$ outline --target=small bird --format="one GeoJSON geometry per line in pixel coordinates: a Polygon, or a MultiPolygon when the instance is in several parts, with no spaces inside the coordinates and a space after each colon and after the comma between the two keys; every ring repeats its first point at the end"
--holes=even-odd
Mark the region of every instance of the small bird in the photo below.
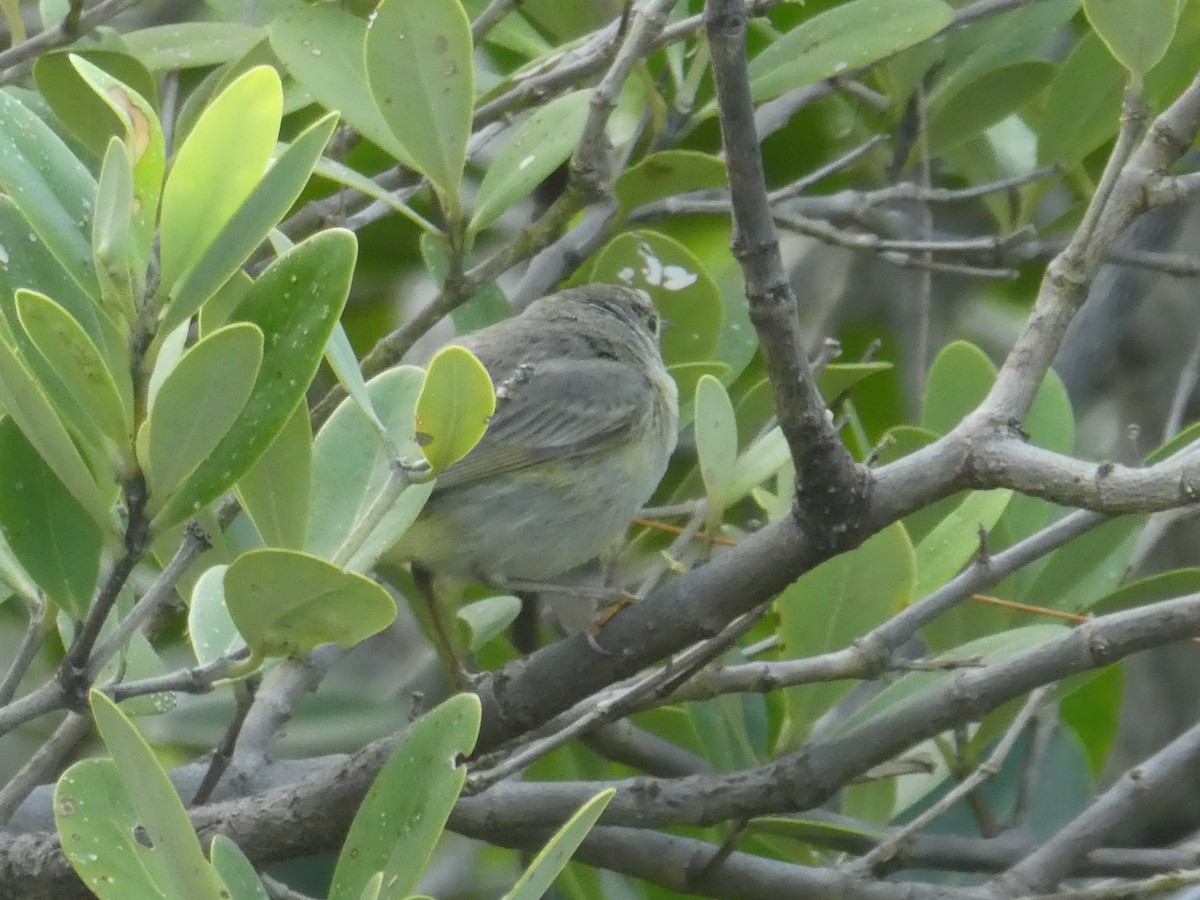
{"type": "Polygon", "coordinates": [[[594,558],[616,541],[658,485],[675,445],[678,425],[678,392],[660,357],[659,342],[661,319],[645,293],[621,286],[595,284],[569,289],[533,302],[523,313],[453,342],[471,351],[484,364],[497,390],[497,408],[482,439],[465,457],[441,472],[423,512],[388,557],[410,560],[435,573],[460,575],[489,583],[548,580],[594,558]]]}
{"type": "Polygon", "coordinates": [[[452,342],[470,350],[485,366],[497,390],[496,410],[481,441],[464,457],[441,472],[421,516],[385,556],[385,561],[409,561],[438,581],[476,581],[500,587],[532,582],[545,583],[598,556],[617,541],[660,482],[677,441],[679,392],[663,364],[659,344],[662,321],[646,293],[622,286],[591,284],[562,291],[533,302],[519,315],[452,342]]]}

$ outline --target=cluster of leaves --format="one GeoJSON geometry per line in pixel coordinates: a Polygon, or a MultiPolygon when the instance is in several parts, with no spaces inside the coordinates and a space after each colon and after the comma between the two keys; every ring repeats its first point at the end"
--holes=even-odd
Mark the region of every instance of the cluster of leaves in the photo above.
{"type": "MultiPolygon", "coordinates": [[[[340,322],[358,261],[354,232],[337,227],[290,240],[285,217],[331,183],[358,192],[397,220],[411,259],[435,277],[459,330],[478,328],[511,312],[494,278],[565,234],[588,198],[577,179],[601,135],[625,154],[600,237],[556,283],[620,282],[647,290],[671,325],[662,347],[693,442],[674,462],[657,499],[699,505],[702,540],[666,544],[658,531],[638,529],[626,553],[645,568],[688,568],[791,510],[796,480],[729,242],[728,216],[686,201],[727,184],[714,137],[717,108],[704,41],[678,39],[648,53],[614,96],[576,80],[553,85],[553,99],[521,112],[521,86],[587,46],[587,14],[531,1],[501,18],[476,47],[468,11],[458,0],[384,0],[368,19],[339,4],[264,3],[255,24],[214,3],[221,20],[103,33],[93,43],[39,57],[29,87],[0,89],[0,574],[11,597],[58,639],[64,661],[93,685],[89,707],[110,757],[77,762],[59,778],[54,813],[69,861],[98,896],[265,897],[253,865],[224,837],[205,854],[158,759],[129,717],[169,709],[173,694],[128,692],[120,710],[106,693],[172,672],[140,625],[149,617],[128,576],[142,571],[185,596],[190,662],[223,690],[277,658],[302,658],[320,644],[355,645],[393,622],[396,604],[368,573],[420,512],[438,472],[470,450],[493,410],[493,385],[471,354],[448,347],[427,366],[363,372],[340,322]],[[323,359],[347,396],[314,435],[306,399],[323,359]],[[508,235],[536,188],[566,166],[570,186],[524,233],[508,235]],[[343,160],[325,154],[339,119],[366,142],[343,160]],[[363,171],[394,165],[415,176],[411,190],[392,192],[363,171]],[[183,73],[187,99],[166,118],[160,84],[183,73]],[[514,112],[500,148],[486,148],[485,127],[514,112]],[[178,573],[169,564],[190,547],[200,557],[178,573]],[[212,548],[199,555],[189,520],[204,530],[212,548]]],[[[957,10],[941,0],[856,0],[775,8],[752,31],[751,96],[764,103],[863,68],[884,113],[834,93],[820,120],[802,113],[772,141],[812,131],[798,162],[827,163],[841,137],[902,128],[918,85],[927,95],[923,141],[860,157],[865,180],[928,153],[956,180],[978,185],[1026,174],[1040,162],[1064,165],[1077,200],[1086,200],[1129,81],[1161,110],[1195,70],[1200,13],[1178,0],[1032,2],[947,33],[957,10]],[[1074,42],[1059,63],[1039,54],[1051,32],[1074,42]]],[[[956,576],[978,554],[1031,539],[1059,517],[1052,503],[1001,489],[942,498],[793,582],[749,637],[778,662],[837,651],[956,576]]],[[[1017,603],[1078,617],[1200,590],[1200,569],[1125,581],[1144,518],[1115,518],[994,585],[992,606],[960,605],[921,631],[928,650],[979,665],[1004,659],[1062,633],[1066,624],[1030,624],[1017,603]]],[[[404,897],[414,890],[462,788],[479,725],[479,702],[460,695],[411,726],[363,804],[336,866],[330,897],[404,897]]],[[[845,705],[854,684],[839,680],[649,709],[633,721],[722,770],[735,770],[860,726],[945,683],[947,670],[898,675],[865,704],[845,705]]],[[[818,381],[857,460],[896,460],[948,433],[985,398],[997,372],[979,348],[961,341],[941,349],[926,376],[916,425],[896,421],[898,378],[890,362],[828,363],[818,381]]],[[[880,828],[913,815],[945,790],[951,770],[977,761],[1015,719],[1007,707],[974,724],[958,746],[931,740],[928,771],[848,785],[840,811],[880,828]]],[[[1119,669],[1059,685],[1061,771],[1098,773],[1113,746],[1121,688],[1119,669]]],[[[815,861],[842,836],[840,826],[798,819],[756,819],[739,834],[740,848],[767,856],[815,861]]],[[[556,833],[506,897],[540,897],[613,796],[600,792],[556,833]]],[[[1074,417],[1061,381],[1047,378],[1023,427],[1034,444],[1065,455],[1075,452],[1074,417]]],[[[461,615],[481,660],[499,665],[517,655],[504,633],[520,605],[504,596],[469,606],[461,615]]],[[[1048,186],[1043,182],[984,197],[982,215],[1008,234],[1039,219],[1048,186]]],[[[571,745],[536,762],[531,778],[613,778],[619,767],[571,745]]],[[[1084,804],[1088,778],[1036,811],[1043,830],[1084,804]]],[[[572,865],[559,887],[573,897],[600,896],[599,875],[572,865]]],[[[1190,428],[1150,458],[1161,458],[1197,437],[1190,428]]],[[[1081,204],[1070,204],[1057,225],[1073,226],[1081,204]]]]}

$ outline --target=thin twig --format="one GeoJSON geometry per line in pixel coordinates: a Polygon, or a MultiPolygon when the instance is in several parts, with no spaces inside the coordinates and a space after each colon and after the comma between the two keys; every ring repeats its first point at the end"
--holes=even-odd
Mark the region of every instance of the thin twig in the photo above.
{"type": "Polygon", "coordinates": [[[0,682],[0,709],[11,702],[22,680],[35,659],[44,641],[49,625],[47,618],[50,609],[43,597],[39,598],[35,605],[28,605],[28,620],[19,645],[3,678],[0,682]]]}
{"type": "Polygon", "coordinates": [[[120,13],[136,4],[139,0],[104,0],[82,13],[74,29],[63,22],[36,35],[0,53],[0,84],[12,81],[15,68],[53,48],[72,43],[85,33],[108,21],[120,13]]]}
{"type": "Polygon", "coordinates": [[[1003,764],[1050,689],[1044,686],[1031,692],[1027,700],[987,759],[971,773],[930,806],[854,862],[850,868],[856,871],[868,872],[895,854],[902,843],[950,810],[959,801],[999,773],[1003,764]]]}
{"type": "Polygon", "coordinates": [[[0,826],[7,822],[30,794],[38,785],[52,779],[60,769],[64,761],[91,729],[91,716],[69,712],[66,718],[0,790],[0,826]]]}
{"type": "Polygon", "coordinates": [[[159,574],[143,596],[117,625],[103,642],[99,643],[92,654],[88,666],[88,679],[94,680],[108,660],[120,650],[140,627],[158,613],[161,608],[173,597],[179,580],[195,560],[212,545],[209,538],[200,525],[193,521],[185,529],[183,540],[172,558],[159,574]]]}

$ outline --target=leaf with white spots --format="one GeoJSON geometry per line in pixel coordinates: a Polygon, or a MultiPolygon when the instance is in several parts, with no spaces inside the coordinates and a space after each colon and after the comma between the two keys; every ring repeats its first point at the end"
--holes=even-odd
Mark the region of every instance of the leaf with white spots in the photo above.
{"type": "Polygon", "coordinates": [[[470,232],[475,233],[491,224],[508,208],[527,196],[571,155],[579,140],[588,112],[591,90],[580,90],[562,96],[540,108],[521,124],[492,162],[482,180],[474,212],[470,224],[470,232]]]}
{"type": "Polygon", "coordinates": [[[647,291],[666,322],[662,342],[663,358],[669,366],[688,363],[712,361],[719,343],[724,316],[724,304],[717,285],[700,259],[681,243],[665,235],[650,231],[637,231],[618,235],[598,253],[590,281],[617,283],[647,291]]]}
{"type": "Polygon", "coordinates": [[[334,228],[303,241],[268,267],[252,286],[230,319],[255,324],[265,336],[263,358],[255,385],[237,421],[213,451],[195,469],[185,484],[155,516],[151,526],[155,534],[188,518],[221,495],[259,459],[282,430],[314,377],[327,342],[346,302],[356,255],[356,243],[352,232],[334,228]]]}
{"type": "Polygon", "coordinates": [[[355,817],[338,860],[329,894],[330,900],[358,900],[366,884],[381,871],[392,898],[408,896],[424,870],[465,781],[466,768],[459,759],[472,751],[481,720],[481,704],[474,694],[460,694],[450,698],[415,722],[379,773],[355,817]]]}

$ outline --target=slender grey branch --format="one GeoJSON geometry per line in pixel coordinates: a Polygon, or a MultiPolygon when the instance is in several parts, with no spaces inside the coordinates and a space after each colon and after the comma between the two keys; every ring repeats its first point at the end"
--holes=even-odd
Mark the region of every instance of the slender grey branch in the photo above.
{"type": "Polygon", "coordinates": [[[73,27],[65,21],[38,34],[0,53],[0,84],[13,80],[17,68],[48,50],[74,42],[81,35],[103,24],[125,10],[137,4],[138,0],[103,0],[94,6],[84,10],[73,27]]]}
{"type": "Polygon", "coordinates": [[[1106,835],[1138,812],[1164,802],[1179,777],[1194,769],[1200,757],[1200,724],[1192,727],[1142,763],[1128,770],[1085,810],[1031,853],[993,882],[992,888],[1001,896],[1025,896],[1031,893],[1051,891],[1070,874],[1087,853],[1101,845],[1106,835]]]}
{"type": "Polygon", "coordinates": [[[14,813],[37,786],[52,778],[82,739],[89,733],[91,726],[91,717],[69,712],[53,733],[11,778],[7,783],[0,787],[0,825],[7,823],[14,813]]]}
{"type": "Polygon", "coordinates": [[[35,605],[27,605],[28,620],[19,645],[0,683],[0,710],[12,701],[22,680],[35,659],[44,641],[47,629],[45,618],[47,606],[44,599],[39,598],[35,605]]]}
{"type": "Polygon", "coordinates": [[[1025,703],[985,761],[968,776],[955,785],[935,802],[913,818],[870,851],[855,861],[851,868],[855,871],[874,871],[879,864],[895,854],[901,844],[947,812],[957,803],[999,773],[1003,764],[1043,701],[1050,688],[1045,686],[1031,692],[1025,703]]]}
{"type": "Polygon", "coordinates": [[[97,645],[91,654],[88,665],[88,679],[94,680],[104,666],[126,643],[140,627],[158,613],[175,594],[175,589],[180,579],[191,565],[211,544],[207,535],[194,520],[185,529],[184,537],[171,560],[155,578],[149,589],[106,638],[97,645]]]}

